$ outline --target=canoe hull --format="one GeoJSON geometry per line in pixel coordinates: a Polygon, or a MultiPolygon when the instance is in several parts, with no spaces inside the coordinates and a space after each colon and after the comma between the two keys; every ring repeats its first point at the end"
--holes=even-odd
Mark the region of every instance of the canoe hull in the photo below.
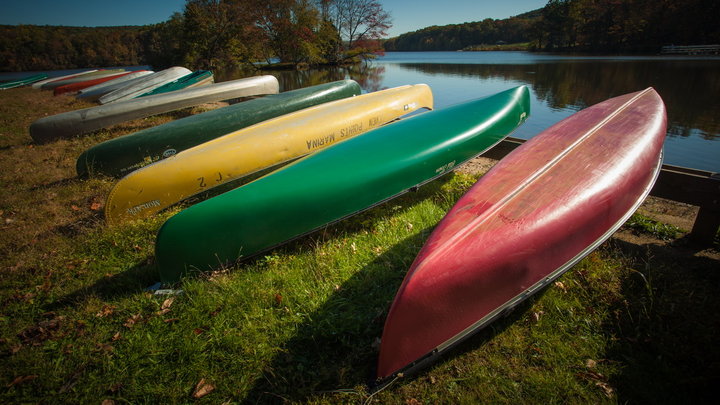
{"type": "Polygon", "coordinates": [[[158,94],[189,88],[210,84],[214,82],[214,76],[212,72],[204,70],[200,70],[189,74],[173,81],[165,84],[141,95],[138,97],[143,97],[158,94]]]}
{"type": "Polygon", "coordinates": [[[78,74],[74,76],[63,79],[57,79],[42,85],[40,88],[43,90],[52,90],[65,85],[77,83],[99,78],[111,76],[126,71],[123,69],[102,69],[78,74]]]}
{"type": "Polygon", "coordinates": [[[79,176],[94,175],[105,175],[115,177],[120,177],[149,164],[176,154],[182,151],[232,132],[266,120],[316,105],[361,94],[361,87],[353,80],[344,80],[262,97],[184,118],[107,141],[94,146],[81,154],[77,161],[76,168],[79,176]]]}
{"type": "Polygon", "coordinates": [[[529,112],[529,92],[524,86],[483,99],[438,111],[433,111],[411,117],[342,142],[304,158],[278,171],[239,188],[186,209],[168,220],[159,232],[156,244],[156,254],[161,280],[167,283],[175,282],[189,272],[206,271],[253,255],[388,200],[450,171],[455,166],[485,151],[501,140],[525,120],[529,112]]]}
{"type": "Polygon", "coordinates": [[[30,125],[30,134],[35,142],[42,143],[86,133],[116,124],[134,119],[142,118],[204,103],[249,96],[273,93],[278,93],[278,81],[272,76],[267,75],[183,90],[103,105],[59,114],[37,120],[30,125]]]}
{"type": "Polygon", "coordinates": [[[113,80],[134,73],[132,72],[126,72],[122,73],[115,73],[110,75],[88,80],[83,81],[75,83],[68,84],[61,86],[55,88],[53,92],[55,96],[61,95],[66,93],[77,92],[83,89],[113,80]]]}
{"type": "Polygon", "coordinates": [[[182,67],[172,67],[146,76],[131,85],[128,85],[101,96],[98,100],[100,104],[105,104],[132,99],[174,80],[186,75],[192,73],[189,69],[182,67]]]}
{"type": "Polygon", "coordinates": [[[97,69],[92,69],[94,70],[89,70],[70,74],[57,77],[51,77],[34,83],[30,86],[34,89],[41,89],[43,85],[47,84],[47,83],[59,80],[61,80],[77,76],[83,74],[97,71],[97,69]]]}
{"type": "Polygon", "coordinates": [[[135,171],[120,180],[110,192],[105,208],[105,217],[109,224],[145,218],[197,194],[204,193],[228,184],[237,184],[252,175],[279,166],[340,141],[360,134],[421,108],[433,108],[432,92],[426,84],[394,88],[322,104],[266,121],[225,135],[135,171]]]}
{"type": "Polygon", "coordinates": [[[103,95],[122,87],[130,85],[135,82],[139,81],[143,77],[155,73],[154,71],[141,70],[132,72],[130,74],[96,85],[80,90],[78,95],[76,97],[80,99],[84,99],[89,101],[96,100],[103,95]]]}
{"type": "Polygon", "coordinates": [[[38,82],[47,79],[48,76],[45,74],[38,74],[7,82],[0,83],[0,90],[9,89],[23,86],[38,82]]]}
{"type": "Polygon", "coordinates": [[[666,126],[665,110],[661,99],[653,89],[615,98],[586,109],[544,131],[507,156],[477,182],[457,203],[435,229],[413,263],[396,296],[385,323],[378,368],[378,378],[384,378],[413,369],[468,336],[552,281],[607,239],[635,210],[649,192],[659,172],[666,126]]]}

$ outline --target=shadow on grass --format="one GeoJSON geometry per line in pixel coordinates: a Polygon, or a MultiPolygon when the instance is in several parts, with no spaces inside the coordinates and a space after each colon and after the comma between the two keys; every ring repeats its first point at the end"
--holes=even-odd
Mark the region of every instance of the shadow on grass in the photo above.
{"type": "Polygon", "coordinates": [[[148,258],[129,269],[116,274],[102,277],[89,286],[84,287],[66,295],[62,296],[45,306],[46,311],[53,311],[70,306],[74,305],[79,302],[90,296],[95,296],[102,300],[111,300],[132,295],[142,292],[149,286],[159,281],[159,276],[156,270],[153,257],[148,258]]]}
{"type": "Polygon", "coordinates": [[[625,300],[615,308],[616,319],[612,320],[608,332],[616,338],[606,354],[608,359],[622,363],[622,373],[611,380],[611,385],[616,388],[618,403],[697,403],[714,402],[717,387],[720,383],[720,348],[717,344],[717,338],[720,334],[720,293],[720,262],[711,258],[698,256],[692,247],[676,247],[653,245],[641,245],[615,240],[616,245],[631,258],[633,271],[623,282],[622,289],[625,300]]]}
{"type": "MultiPolygon", "coordinates": [[[[308,317],[311,321],[299,327],[296,336],[279,350],[275,359],[265,370],[245,399],[246,403],[271,403],[304,402],[312,396],[325,393],[345,393],[358,396],[352,399],[360,400],[362,394],[354,390],[362,386],[370,390],[376,389],[376,367],[379,351],[379,342],[387,313],[407,270],[432,229],[428,228],[421,232],[398,243],[369,263],[343,284],[324,305],[308,317]]],[[[546,293],[544,289],[519,305],[505,316],[432,360],[414,374],[405,377],[404,381],[411,381],[429,369],[457,355],[477,349],[523,317],[534,301],[546,293]]]]}

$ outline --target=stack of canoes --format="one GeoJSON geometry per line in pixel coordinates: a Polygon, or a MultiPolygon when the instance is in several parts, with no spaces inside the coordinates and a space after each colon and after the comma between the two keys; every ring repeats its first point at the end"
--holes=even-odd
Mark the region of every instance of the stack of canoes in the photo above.
{"type": "Polygon", "coordinates": [[[105,76],[101,76],[96,78],[69,84],[67,84],[54,88],[54,95],[58,95],[67,93],[76,92],[89,87],[97,85],[116,79],[132,74],[133,72],[126,71],[112,74],[105,76]]]}
{"type": "Polygon", "coordinates": [[[45,74],[37,74],[14,80],[0,83],[0,90],[8,89],[28,85],[45,79],[49,76],[45,74]]]}
{"type": "MultiPolygon", "coordinates": [[[[140,98],[114,102],[110,104],[71,111],[39,119],[32,123],[30,127],[30,134],[35,142],[44,143],[63,138],[67,138],[130,120],[146,117],[206,103],[251,96],[277,93],[279,87],[276,77],[266,75],[224,82],[206,86],[174,91],[140,98]]],[[[141,81],[154,75],[139,77],[141,81]]]]}
{"type": "MultiPolygon", "coordinates": [[[[361,95],[359,86],[354,81],[341,81],[250,100],[107,141],[90,148],[77,159],[78,176],[106,175],[120,178],[107,197],[105,217],[110,225],[147,217],[182,202],[186,207],[167,220],[158,233],[154,253],[162,284],[178,283],[183,277],[238,262],[384,202],[435,179],[494,146],[530,117],[530,93],[525,85],[447,108],[400,118],[419,109],[433,109],[432,93],[427,85],[403,86],[361,95]]],[[[549,284],[611,236],[640,205],[652,187],[660,169],[666,125],[665,107],[659,96],[652,88],[604,101],[558,123],[516,149],[480,179],[443,218],[417,256],[398,291],[385,321],[376,376],[385,382],[420,368],[549,284]]],[[[76,135],[118,122],[194,104],[216,90],[215,100],[278,92],[277,80],[270,75],[180,90],[184,82],[191,85],[213,74],[173,68],[131,80],[134,84],[117,88],[101,97],[111,104],[40,119],[31,125],[31,136],[38,142],[76,135]],[[239,95],[218,90],[232,85],[254,89],[239,95]],[[164,91],[156,78],[162,76],[167,84],[164,91]]]]}
{"type": "Polygon", "coordinates": [[[212,72],[205,70],[198,70],[200,71],[193,72],[177,79],[164,84],[152,90],[140,95],[139,97],[143,97],[173,91],[200,86],[213,83],[214,77],[212,72]]]}
{"type": "Polygon", "coordinates": [[[99,70],[83,73],[60,79],[53,80],[40,86],[41,90],[53,90],[59,87],[70,84],[83,82],[89,80],[112,76],[126,71],[123,69],[107,69],[105,70],[99,70]]]}
{"type": "Polygon", "coordinates": [[[271,170],[298,158],[383,125],[420,108],[433,108],[432,93],[427,85],[403,86],[326,103],[291,113],[238,130],[191,148],[133,172],[120,180],[110,192],[105,208],[106,220],[112,224],[146,217],[195,195],[229,183],[235,186],[264,171],[271,170]]]}
{"type": "Polygon", "coordinates": [[[273,118],[324,103],[358,95],[361,91],[360,86],[352,80],[344,80],[276,94],[272,94],[240,103],[184,118],[117,138],[95,145],[81,154],[76,165],[78,175],[82,177],[102,175],[120,178],[139,168],[230,133],[273,118]]]}
{"type": "Polygon", "coordinates": [[[127,100],[134,98],[151,91],[167,83],[189,74],[193,72],[183,67],[172,67],[167,69],[145,76],[131,85],[122,87],[100,97],[98,101],[102,104],[127,100]]]}
{"type": "Polygon", "coordinates": [[[41,81],[33,83],[31,87],[34,89],[39,89],[44,85],[50,82],[58,80],[61,80],[77,76],[83,74],[94,72],[97,70],[95,69],[91,70],[89,70],[73,73],[66,75],[55,77],[51,77],[41,81]]]}
{"type": "Polygon", "coordinates": [[[139,80],[144,76],[155,73],[154,71],[141,70],[139,71],[135,71],[121,77],[114,78],[106,82],[81,89],[76,97],[80,99],[84,99],[89,101],[96,100],[103,95],[122,87],[131,85],[139,80]]]}

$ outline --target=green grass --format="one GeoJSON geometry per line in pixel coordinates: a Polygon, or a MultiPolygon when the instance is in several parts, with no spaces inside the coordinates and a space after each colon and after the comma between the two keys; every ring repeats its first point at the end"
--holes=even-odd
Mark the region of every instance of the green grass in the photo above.
{"type": "Polygon", "coordinates": [[[720,374],[718,275],[717,261],[700,257],[668,255],[664,247],[640,247],[616,241],[604,244],[548,288],[445,355],[420,374],[402,379],[374,394],[370,389],[378,353],[378,342],[389,306],[410,264],[435,225],[476,178],[462,174],[452,174],[397,199],[231,268],[181,282],[182,295],[155,296],[144,289],[159,280],[154,266],[153,249],[155,233],[169,214],[115,228],[105,227],[97,208],[112,184],[111,179],[75,180],[73,159],[90,144],[158,121],[143,121],[69,141],[31,147],[19,121],[31,122],[43,109],[68,107],[61,102],[19,114],[15,103],[51,96],[22,89],[0,95],[0,129],[9,147],[0,150],[0,176],[4,190],[0,198],[3,231],[0,246],[0,403],[98,403],[110,398],[117,403],[363,403],[667,403],[708,401],[720,374]],[[193,393],[201,380],[213,388],[209,394],[194,400],[193,393]]]}
{"type": "Polygon", "coordinates": [[[623,225],[627,228],[631,229],[635,232],[647,234],[662,240],[672,240],[678,237],[682,230],[675,226],[659,222],[641,214],[636,213],[623,225]]]}

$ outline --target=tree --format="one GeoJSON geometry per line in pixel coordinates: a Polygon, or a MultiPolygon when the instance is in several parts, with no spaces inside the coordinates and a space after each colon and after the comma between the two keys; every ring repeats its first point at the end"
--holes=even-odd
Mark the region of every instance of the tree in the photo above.
{"type": "Polygon", "coordinates": [[[374,0],[330,0],[321,2],[321,9],[326,12],[330,20],[338,30],[345,45],[346,52],[351,56],[371,57],[372,53],[382,50],[379,40],[387,35],[387,31],[392,25],[392,20],[390,14],[384,10],[379,2],[374,0]]]}

